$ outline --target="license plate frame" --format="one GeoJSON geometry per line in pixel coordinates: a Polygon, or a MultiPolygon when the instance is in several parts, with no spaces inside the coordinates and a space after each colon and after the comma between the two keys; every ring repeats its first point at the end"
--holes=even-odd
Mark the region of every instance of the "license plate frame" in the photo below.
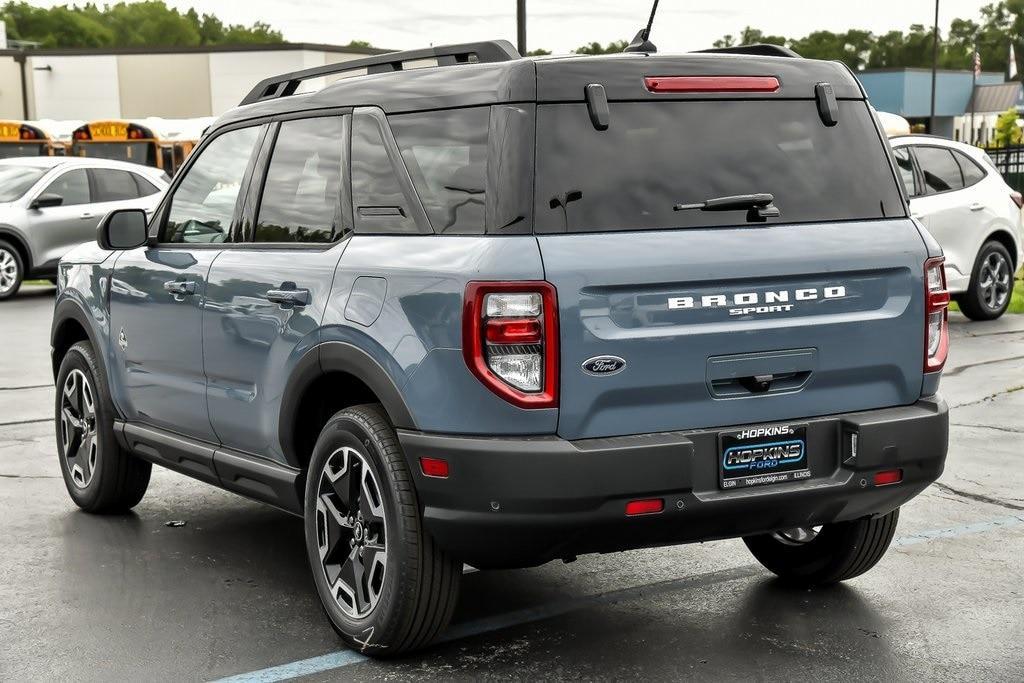
{"type": "Polygon", "coordinates": [[[807,424],[772,424],[752,426],[718,433],[718,465],[719,487],[725,490],[777,484],[807,479],[811,477],[807,449],[807,424]]]}

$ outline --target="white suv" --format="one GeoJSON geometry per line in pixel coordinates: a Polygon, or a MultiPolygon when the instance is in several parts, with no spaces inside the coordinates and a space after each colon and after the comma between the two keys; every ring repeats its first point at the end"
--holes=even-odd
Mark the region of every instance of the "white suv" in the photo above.
{"type": "Polygon", "coordinates": [[[1006,184],[992,161],[983,150],[939,137],[919,135],[895,136],[890,141],[909,198],[912,215],[921,221],[943,248],[948,287],[964,314],[973,320],[989,320],[1001,316],[1009,305],[1014,283],[1014,272],[1021,266],[1024,240],[1021,218],[1022,196],[1006,184]]]}

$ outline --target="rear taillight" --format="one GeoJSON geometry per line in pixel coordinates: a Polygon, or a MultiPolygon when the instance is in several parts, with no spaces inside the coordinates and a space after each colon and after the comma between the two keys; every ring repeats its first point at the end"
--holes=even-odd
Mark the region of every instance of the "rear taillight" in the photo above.
{"type": "Polygon", "coordinates": [[[1024,208],[1024,196],[1019,192],[1011,191],[1010,195],[1011,199],[1019,209],[1024,208]]]}
{"type": "Polygon", "coordinates": [[[557,406],[558,349],[557,301],[554,287],[547,282],[529,281],[525,282],[472,282],[467,286],[463,322],[463,351],[466,362],[470,369],[490,390],[516,406],[523,408],[548,408],[557,406]]]}
{"type": "Polygon", "coordinates": [[[924,372],[935,372],[941,370],[945,363],[948,353],[949,341],[948,318],[948,306],[951,298],[946,286],[943,257],[928,259],[925,263],[926,326],[924,372]]]}

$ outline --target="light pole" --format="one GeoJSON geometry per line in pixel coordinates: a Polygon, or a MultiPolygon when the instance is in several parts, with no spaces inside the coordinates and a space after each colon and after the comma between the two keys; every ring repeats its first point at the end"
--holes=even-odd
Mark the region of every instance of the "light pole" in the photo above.
{"type": "Polygon", "coordinates": [[[931,101],[929,125],[929,134],[935,134],[936,120],[935,112],[936,110],[936,91],[937,71],[939,48],[939,0],[935,1],[935,19],[933,29],[933,55],[931,81],[931,101]]]}
{"type": "Polygon", "coordinates": [[[525,56],[527,51],[526,26],[526,0],[517,0],[517,47],[521,56],[525,56]]]}

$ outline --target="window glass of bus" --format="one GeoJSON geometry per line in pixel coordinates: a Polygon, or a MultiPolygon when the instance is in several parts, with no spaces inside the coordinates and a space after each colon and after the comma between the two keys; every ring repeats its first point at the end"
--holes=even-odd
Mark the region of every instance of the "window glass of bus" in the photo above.
{"type": "Polygon", "coordinates": [[[281,123],[267,172],[254,233],[254,242],[278,242],[328,243],[334,241],[344,233],[343,227],[341,194],[345,141],[343,120],[340,116],[286,121],[281,123]]]}
{"type": "Polygon", "coordinates": [[[95,201],[102,202],[121,201],[139,198],[139,191],[131,173],[127,171],[112,169],[91,169],[96,188],[96,196],[95,201]]]}
{"type": "Polygon", "coordinates": [[[823,126],[814,100],[762,100],[743,101],[709,100],[610,103],[610,124],[607,130],[596,130],[585,104],[546,104],[537,106],[535,220],[536,232],[599,232],[693,228],[746,225],[745,211],[674,211],[674,206],[741,194],[771,193],[782,216],[768,220],[772,223],[804,223],[906,216],[906,207],[866,102],[840,100],[837,126],[823,126]]]}
{"type": "Polygon", "coordinates": [[[909,148],[906,146],[898,147],[893,150],[894,157],[903,183],[908,197],[912,197],[916,196],[916,185],[913,164],[909,148]]]}
{"type": "Polygon", "coordinates": [[[20,198],[45,174],[48,169],[34,166],[22,166],[6,164],[0,164],[0,202],[11,202],[20,198]]]}
{"type": "Polygon", "coordinates": [[[160,239],[163,243],[218,243],[230,240],[231,226],[242,181],[259,134],[258,126],[229,131],[216,137],[202,150],[174,192],[160,239]]]}
{"type": "Polygon", "coordinates": [[[83,169],[77,169],[66,172],[56,179],[44,190],[42,194],[53,194],[63,198],[62,206],[69,206],[90,203],[90,190],[87,172],[83,169]]]}
{"type": "Polygon", "coordinates": [[[30,156],[44,156],[47,152],[47,147],[45,143],[0,143],[0,158],[12,158],[30,156]]]}
{"type": "Polygon", "coordinates": [[[969,187],[981,181],[986,175],[985,171],[975,162],[966,155],[958,151],[952,151],[953,155],[960,167],[963,174],[964,182],[964,187],[969,187]]]}
{"type": "Polygon", "coordinates": [[[389,116],[389,122],[409,172],[435,232],[450,234],[484,234],[485,222],[489,107],[477,107],[455,110],[389,116]]]}
{"type": "Polygon", "coordinates": [[[419,233],[416,222],[412,215],[395,167],[388,153],[378,119],[371,114],[357,111],[352,118],[351,153],[351,181],[355,228],[356,232],[385,234],[392,233],[419,233]]]}
{"type": "Polygon", "coordinates": [[[924,178],[928,194],[934,194],[964,188],[964,181],[961,169],[950,150],[944,148],[931,146],[915,146],[915,153],[924,178]]]}
{"type": "Polygon", "coordinates": [[[132,177],[137,187],[138,196],[143,197],[152,195],[157,193],[161,190],[150,181],[138,174],[132,173],[132,177]]]}

